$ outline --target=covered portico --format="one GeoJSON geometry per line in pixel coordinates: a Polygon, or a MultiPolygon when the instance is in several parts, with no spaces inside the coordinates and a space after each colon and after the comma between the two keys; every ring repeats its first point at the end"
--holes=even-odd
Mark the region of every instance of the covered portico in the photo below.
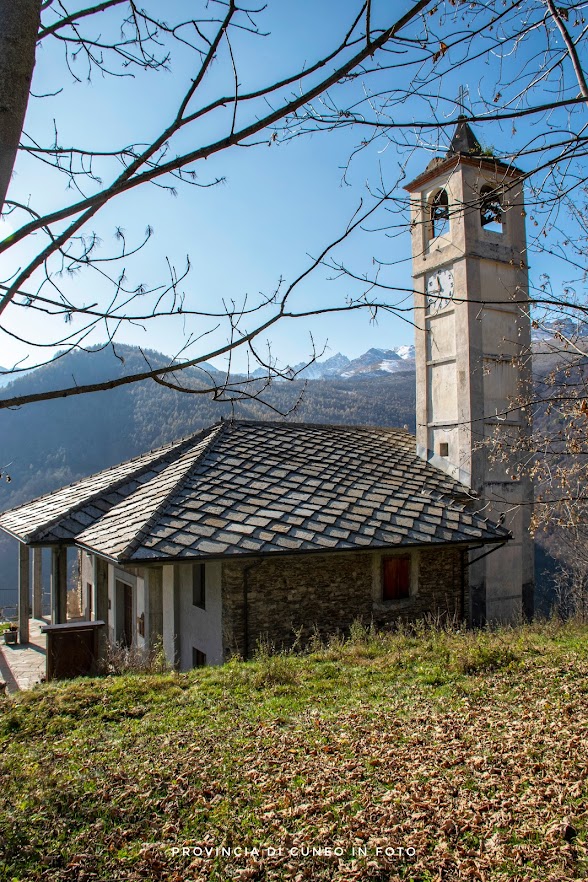
{"type": "MultiPolygon", "coordinates": [[[[18,557],[18,593],[17,614],[19,633],[19,643],[24,644],[29,642],[30,631],[29,622],[31,617],[35,620],[42,620],[46,611],[43,608],[43,548],[39,546],[31,547],[25,542],[19,540],[18,557]]],[[[67,545],[51,546],[50,617],[52,624],[67,622],[67,545]]]]}
{"type": "MultiPolygon", "coordinates": [[[[68,552],[80,554],[77,538],[138,490],[147,489],[151,505],[160,503],[158,480],[189,442],[183,440],[145,454],[40,497],[0,515],[0,528],[18,541],[18,623],[20,642],[25,645],[29,642],[31,616],[35,621],[48,612],[52,626],[68,622],[68,552]],[[43,567],[50,566],[50,608],[43,609],[43,567]]],[[[110,625],[119,617],[116,608],[116,585],[109,584],[113,577],[107,560],[99,555],[92,555],[92,577],[85,579],[82,565],[80,572],[82,595],[82,619],[101,620],[110,625]]],[[[132,602],[128,616],[135,632],[136,602],[132,602]]],[[[114,641],[120,639],[118,633],[108,633],[109,638],[114,641]]],[[[125,585],[135,577],[125,574],[125,585]]],[[[144,508],[140,507],[137,512],[139,519],[143,516],[144,508]]],[[[157,623],[158,617],[154,612],[153,621],[157,623]]],[[[82,549],[81,555],[84,560],[87,555],[82,549]]],[[[129,526],[127,515],[125,527],[129,526]]]]}

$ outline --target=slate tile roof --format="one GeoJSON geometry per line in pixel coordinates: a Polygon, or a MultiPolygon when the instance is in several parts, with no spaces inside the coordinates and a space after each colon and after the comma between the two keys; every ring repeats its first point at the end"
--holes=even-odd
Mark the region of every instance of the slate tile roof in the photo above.
{"type": "Polygon", "coordinates": [[[0,528],[31,544],[74,543],[123,564],[244,554],[302,552],[464,542],[470,544],[503,541],[511,535],[474,512],[467,488],[416,456],[414,438],[404,430],[383,428],[240,421],[223,423],[102,472],[0,515],[0,528]]]}
{"type": "Polygon", "coordinates": [[[51,544],[74,539],[84,530],[116,505],[134,494],[142,485],[148,485],[187,448],[197,445],[200,438],[208,437],[208,430],[185,439],[171,443],[83,479],[4,513],[0,515],[0,527],[26,543],[51,544]]]}

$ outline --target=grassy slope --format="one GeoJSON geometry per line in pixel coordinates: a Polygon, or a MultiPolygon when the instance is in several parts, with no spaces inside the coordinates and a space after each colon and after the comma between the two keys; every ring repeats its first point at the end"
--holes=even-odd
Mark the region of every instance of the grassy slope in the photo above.
{"type": "Polygon", "coordinates": [[[0,713],[0,878],[25,880],[270,879],[558,880],[587,877],[588,787],[588,626],[550,624],[491,634],[452,634],[432,630],[377,638],[356,629],[347,643],[336,642],[305,657],[277,656],[184,674],[131,675],[42,687],[2,703],[0,713]],[[282,855],[203,859],[171,854],[173,846],[282,846],[282,855]],[[304,846],[344,848],[344,857],[291,855],[289,849],[304,846]],[[377,847],[415,848],[415,856],[384,859],[377,847]],[[352,846],[368,845],[368,857],[353,860],[352,846]]]}

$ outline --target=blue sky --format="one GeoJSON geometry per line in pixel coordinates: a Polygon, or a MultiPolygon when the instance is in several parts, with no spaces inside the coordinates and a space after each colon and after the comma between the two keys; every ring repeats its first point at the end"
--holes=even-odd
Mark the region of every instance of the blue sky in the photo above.
{"type": "MultiPolygon", "coordinates": [[[[102,242],[99,254],[104,257],[115,247],[114,230],[122,226],[129,243],[138,242],[148,224],[155,234],[137,258],[124,262],[130,284],[154,285],[167,278],[167,260],[181,272],[189,255],[192,270],[181,286],[188,306],[215,309],[223,300],[240,302],[273,291],[281,277],[288,282],[299,275],[327,243],[341,234],[361,199],[368,199],[365,183],[377,188],[381,177],[389,187],[399,178],[399,163],[407,163],[407,180],[422,170],[432,156],[426,147],[401,152],[378,141],[362,152],[352,165],[344,183],[342,176],[348,157],[366,133],[349,129],[342,132],[315,134],[279,144],[235,148],[201,164],[197,171],[202,184],[222,176],[226,181],[208,190],[179,185],[177,197],[153,186],[141,187],[109,204],[92,225],[102,242]]],[[[132,79],[102,77],[98,72],[88,84],[81,59],[72,65],[81,77],[79,83],[65,70],[62,47],[48,42],[37,56],[33,92],[46,93],[64,87],[58,96],[32,100],[24,129],[43,143],[51,142],[55,118],[61,142],[106,149],[135,140],[149,140],[169,116],[191,73],[192,55],[180,51],[174,58],[171,73],[147,73],[132,79]]],[[[291,72],[302,60],[311,60],[329,40],[334,28],[342,33],[356,5],[352,0],[302,0],[296,3],[272,3],[259,20],[272,36],[265,39],[239,34],[232,43],[244,90],[291,72]]],[[[284,323],[270,331],[272,352],[284,364],[302,362],[312,354],[311,335],[319,352],[327,345],[326,356],[341,351],[353,358],[371,347],[389,348],[412,342],[412,326],[401,318],[380,313],[375,324],[365,312],[284,323]]],[[[335,254],[358,272],[371,272],[374,257],[396,264],[385,271],[388,283],[410,288],[410,241],[401,216],[394,211],[386,216],[395,229],[387,232],[355,232],[335,254]]],[[[226,339],[226,330],[211,331],[211,325],[176,317],[133,327],[120,327],[116,339],[175,355],[189,338],[195,340],[185,353],[189,358],[226,339]]],[[[66,178],[49,173],[45,165],[25,159],[18,163],[10,195],[45,212],[76,196],[65,188],[66,178]]],[[[327,271],[317,271],[296,296],[297,309],[342,302],[357,289],[345,280],[329,281],[327,271]]],[[[84,272],[71,279],[59,278],[64,290],[82,302],[104,301],[108,289],[84,272]]],[[[47,321],[15,307],[7,318],[8,328],[41,342],[47,339],[47,321]]],[[[0,364],[9,365],[25,357],[24,368],[44,353],[0,335],[0,364]]],[[[225,49],[204,88],[208,94],[232,78],[225,49]]],[[[489,76],[482,64],[458,76],[448,73],[442,88],[453,98],[464,78],[489,76]]],[[[481,133],[485,143],[503,144],[508,135],[496,125],[481,133]]],[[[422,104],[400,108],[404,118],[422,117],[422,104]]],[[[389,3],[374,2],[374,17],[389,13],[389,3]]],[[[548,267],[543,259],[533,261],[536,277],[548,267]]],[[[214,125],[198,132],[204,140],[215,135],[214,125]]],[[[246,356],[237,354],[234,366],[243,370],[246,356]]],[[[20,261],[37,242],[31,242],[17,254],[20,261]]],[[[548,265],[558,282],[566,273],[548,265]]],[[[173,11],[194,5],[174,0],[173,11]]],[[[412,4],[394,3],[399,15],[412,4]]],[[[102,328],[87,343],[105,339],[102,328]]],[[[104,15],[104,33],[114,23],[104,15]]],[[[115,169],[105,163],[106,176],[115,169]]],[[[397,69],[389,78],[403,77],[397,69]]],[[[475,93],[476,80],[467,83],[475,93]]],[[[12,217],[3,227],[10,231],[12,217]]]]}

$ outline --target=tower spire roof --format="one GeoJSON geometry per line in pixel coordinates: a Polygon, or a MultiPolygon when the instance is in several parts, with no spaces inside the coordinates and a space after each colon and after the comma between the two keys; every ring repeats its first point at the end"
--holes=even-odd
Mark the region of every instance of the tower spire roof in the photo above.
{"type": "Polygon", "coordinates": [[[482,148],[468,123],[466,115],[460,114],[458,117],[457,125],[449,148],[447,152],[448,157],[453,155],[462,154],[478,156],[482,154],[482,148]]]}

